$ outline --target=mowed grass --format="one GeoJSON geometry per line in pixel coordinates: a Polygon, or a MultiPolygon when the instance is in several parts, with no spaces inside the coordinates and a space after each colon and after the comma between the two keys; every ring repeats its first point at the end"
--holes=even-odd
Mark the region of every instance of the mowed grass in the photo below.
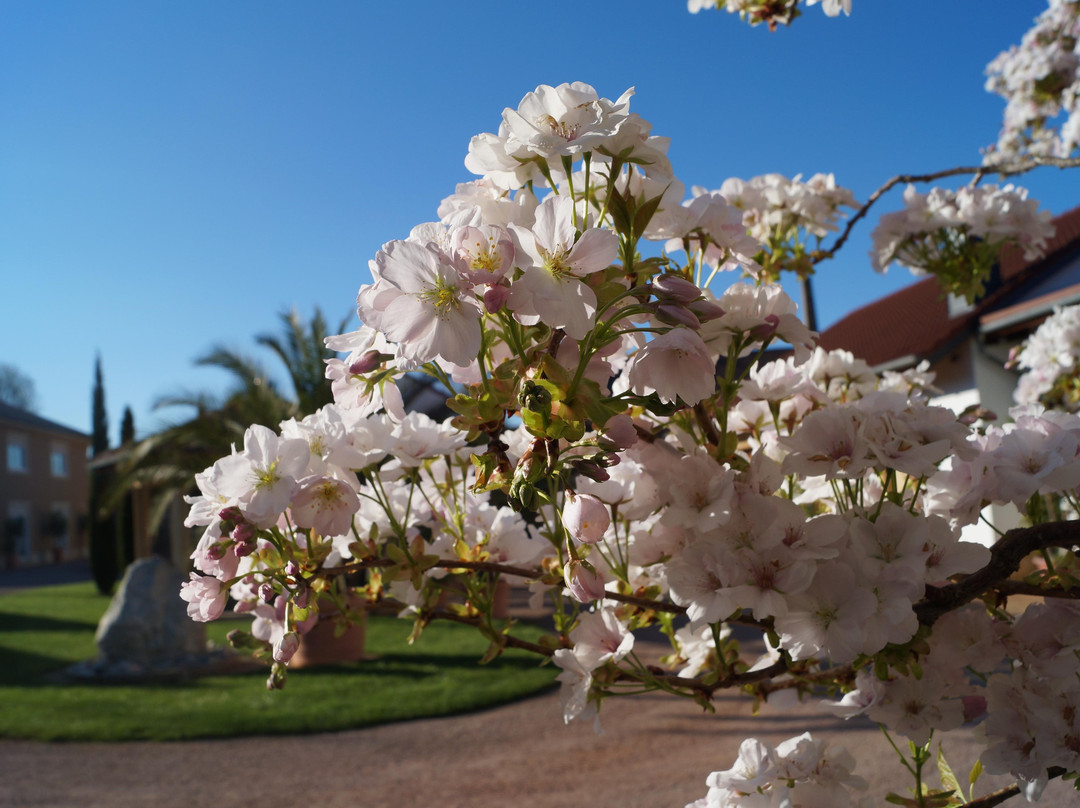
{"type": "MultiPolygon", "coordinates": [[[[241,674],[200,678],[177,683],[126,685],[57,683],[55,672],[95,655],[94,631],[109,601],[97,593],[92,582],[36,589],[0,596],[0,737],[49,741],[179,740],[183,739],[335,731],[389,722],[461,713],[515,700],[552,686],[557,670],[527,652],[509,650],[489,665],[478,664],[488,643],[474,628],[442,622],[429,626],[413,646],[406,643],[412,622],[388,617],[369,617],[366,649],[375,659],[290,672],[285,690],[268,693],[264,685],[268,669],[241,674]]],[[[225,646],[225,633],[245,624],[220,620],[208,625],[210,639],[225,646]]],[[[515,634],[534,640],[542,632],[529,626],[515,626],[515,634]]]]}

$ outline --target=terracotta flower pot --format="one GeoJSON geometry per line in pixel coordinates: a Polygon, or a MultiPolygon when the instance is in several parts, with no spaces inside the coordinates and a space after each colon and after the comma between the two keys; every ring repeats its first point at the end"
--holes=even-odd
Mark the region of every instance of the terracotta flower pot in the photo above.
{"type": "Polygon", "coordinates": [[[361,613],[360,620],[350,622],[347,629],[339,636],[334,636],[337,622],[334,618],[341,613],[330,598],[320,598],[320,609],[318,622],[311,630],[301,636],[299,647],[289,664],[290,669],[345,662],[365,660],[366,626],[367,615],[365,602],[361,598],[351,597],[350,608],[361,613]]]}

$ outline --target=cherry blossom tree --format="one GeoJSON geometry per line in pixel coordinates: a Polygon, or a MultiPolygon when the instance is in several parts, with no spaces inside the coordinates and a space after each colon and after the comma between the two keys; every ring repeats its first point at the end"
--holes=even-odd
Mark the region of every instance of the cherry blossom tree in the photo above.
{"type": "MultiPolygon", "coordinates": [[[[1017,361],[1044,376],[1022,385],[1018,405],[1003,424],[972,420],[933,404],[928,366],[879,375],[845,351],[824,352],[776,278],[806,275],[837,252],[885,190],[970,173],[974,181],[960,192],[908,190],[904,210],[883,216],[874,237],[877,268],[894,261],[939,277],[945,290],[976,298],[1001,247],[1013,243],[1037,257],[1052,233],[1049,218],[1019,187],[982,185],[984,175],[1018,176],[1043,164],[1077,165],[1069,122],[1051,135],[1051,106],[998,142],[983,165],[891,179],[862,204],[832,176],[732,178],[718,190],[685,190],[667,157],[668,141],[631,110],[632,89],[611,102],[585,83],[538,87],[470,144],[465,165],[480,178],[461,185],[438,206],[438,218],[383,246],[371,263],[373,282],[359,289],[360,328],[327,342],[349,356],[327,363],[335,402],[273,429],[252,425],[241,448],[199,473],[187,524],[204,529],[183,595],[194,620],[217,619],[229,596],[256,619],[233,640],[270,662],[269,688],[282,688],[297,643],[330,601],[349,615],[350,595],[396,606],[418,634],[434,619],[473,625],[492,642],[485,658],[523,647],[558,667],[564,720],[600,717],[606,698],[659,690],[708,706],[722,693],[738,692],[759,703],[794,694],[844,718],[863,714],[910,743],[901,760],[915,778],[913,797],[888,797],[909,806],[994,805],[1018,793],[1036,800],[1049,780],[1080,772],[1080,568],[1080,420],[1045,365],[1074,366],[1037,335],[1017,361]],[[975,723],[983,729],[982,770],[1016,777],[1017,786],[988,795],[965,794],[950,771],[943,791],[923,781],[934,734],[975,723]],[[555,632],[540,642],[527,641],[495,616],[495,586],[504,579],[524,584],[553,609],[555,632]],[[397,380],[418,370],[452,390],[453,417],[442,422],[402,409],[397,380]],[[965,539],[965,529],[989,517],[988,505],[1008,503],[1025,515],[1024,526],[1001,531],[991,547],[965,539]],[[660,662],[634,652],[637,633],[652,626],[669,638],[671,654],[660,662]],[[1009,598],[1024,594],[1038,599],[1022,613],[1008,611],[1009,598]]],[[[730,769],[700,775],[708,792],[692,806],[875,805],[848,752],[806,734],[775,745],[748,738],[730,769]]],[[[730,0],[714,4],[770,26],[796,17],[797,0],[730,0]]],[[[1021,49],[1060,48],[1074,35],[1079,3],[1053,0],[1047,14],[1074,28],[1024,39],[1021,49]]],[[[1030,86],[1011,74],[1040,60],[1017,53],[991,67],[1010,99],[1030,86]]],[[[851,3],[825,0],[825,14],[852,13],[851,3]]],[[[1071,116],[1075,93],[1064,87],[1058,105],[1071,116]]],[[[1074,329],[1075,314],[1063,315],[1045,328],[1074,329]]],[[[1064,57],[1052,64],[1064,84],[1064,57]]]]}

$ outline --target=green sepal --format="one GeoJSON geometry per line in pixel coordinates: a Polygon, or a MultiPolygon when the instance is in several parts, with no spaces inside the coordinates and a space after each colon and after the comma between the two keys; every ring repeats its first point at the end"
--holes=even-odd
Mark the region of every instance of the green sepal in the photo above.
{"type": "Polygon", "coordinates": [[[635,241],[642,237],[650,221],[657,210],[661,201],[662,195],[659,195],[642,203],[636,210],[634,214],[632,235],[635,241]]]}
{"type": "Polygon", "coordinates": [[[239,650],[253,651],[258,656],[271,653],[273,648],[269,642],[255,638],[251,633],[238,629],[234,629],[228,633],[226,639],[233,648],[239,650]]]}

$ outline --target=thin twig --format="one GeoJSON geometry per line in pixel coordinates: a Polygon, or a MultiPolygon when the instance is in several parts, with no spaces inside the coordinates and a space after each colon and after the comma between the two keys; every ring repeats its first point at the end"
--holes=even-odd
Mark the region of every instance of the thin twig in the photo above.
{"type": "MultiPolygon", "coordinates": [[[[990,793],[964,804],[965,808],[991,808],[1000,804],[1014,796],[1018,795],[1021,790],[1019,784],[1015,784],[990,793]]],[[[1048,768],[1047,773],[1048,780],[1062,776],[1067,770],[1057,766],[1048,768]]]]}
{"type": "MultiPolygon", "coordinates": [[[[504,646],[525,650],[540,655],[550,657],[554,655],[555,649],[521,639],[510,634],[500,634],[504,646]]],[[[424,613],[424,617],[430,620],[445,620],[475,627],[479,627],[482,623],[481,618],[461,615],[446,611],[440,610],[424,613]]]]}
{"type": "Polygon", "coordinates": [[[1080,599],[1080,588],[1066,589],[1059,587],[1042,587],[1036,584],[1031,584],[1020,581],[1006,580],[994,586],[994,590],[999,594],[1007,596],[1015,595],[1067,599],[1080,599]]]}
{"type": "MultiPolygon", "coordinates": [[[[516,576],[535,580],[545,577],[546,573],[541,568],[527,568],[508,565],[492,562],[485,562],[441,559],[432,564],[432,568],[449,569],[465,569],[475,571],[483,571],[516,576]]],[[[321,577],[328,577],[355,572],[371,568],[381,568],[393,566],[395,562],[389,559],[379,558],[366,558],[337,567],[321,568],[315,572],[321,577]]]]}
{"type": "Polygon", "coordinates": [[[1043,166],[1049,166],[1061,169],[1080,167],[1080,157],[1072,158],[1030,157],[1017,164],[987,165],[960,167],[924,174],[906,174],[895,176],[871,194],[867,201],[847,222],[846,226],[830,249],[816,252],[811,256],[811,263],[815,265],[833,256],[846,242],[856,223],[867,215],[868,211],[878,199],[898,184],[930,182],[952,176],[972,174],[980,177],[988,173],[999,175],[1003,178],[1019,175],[1043,166]]]}

